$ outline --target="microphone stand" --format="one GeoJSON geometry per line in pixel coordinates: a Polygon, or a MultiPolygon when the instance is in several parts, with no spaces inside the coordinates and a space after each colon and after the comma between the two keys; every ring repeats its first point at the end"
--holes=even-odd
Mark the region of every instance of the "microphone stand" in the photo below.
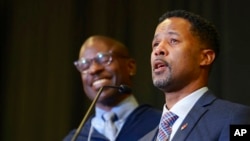
{"type": "Polygon", "coordinates": [[[98,92],[96,96],[90,106],[81,122],[74,135],[71,140],[71,141],[75,141],[83,126],[86,121],[86,120],[90,113],[93,108],[93,107],[96,103],[100,95],[104,88],[105,87],[101,87],[98,92]]]}

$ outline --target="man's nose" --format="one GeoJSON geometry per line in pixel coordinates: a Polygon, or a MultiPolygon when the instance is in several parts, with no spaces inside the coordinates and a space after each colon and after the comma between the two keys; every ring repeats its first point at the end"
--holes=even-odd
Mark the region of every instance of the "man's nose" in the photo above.
{"type": "Polygon", "coordinates": [[[154,51],[154,55],[157,56],[162,55],[163,56],[167,55],[168,52],[166,46],[162,45],[164,44],[158,44],[160,45],[156,47],[154,51]]]}
{"type": "Polygon", "coordinates": [[[97,62],[93,60],[89,67],[88,72],[90,74],[94,74],[99,72],[103,70],[104,68],[105,67],[101,64],[100,64],[97,62]]]}

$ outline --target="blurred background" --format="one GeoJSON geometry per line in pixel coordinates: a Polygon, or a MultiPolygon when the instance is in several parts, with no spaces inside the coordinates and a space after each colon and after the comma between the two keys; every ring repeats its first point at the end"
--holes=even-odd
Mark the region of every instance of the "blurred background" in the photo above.
{"type": "Polygon", "coordinates": [[[164,102],[164,95],[153,86],[151,79],[150,59],[151,43],[155,28],[158,22],[158,18],[166,11],[176,9],[184,9],[197,13],[213,22],[217,27],[221,35],[221,41],[222,47],[220,56],[215,65],[209,84],[210,89],[219,97],[243,104],[250,105],[250,95],[249,91],[250,83],[250,64],[249,60],[250,44],[250,26],[249,6],[247,0],[236,1],[218,0],[34,0],[0,0],[0,10],[1,20],[0,24],[1,66],[1,95],[0,99],[1,105],[1,133],[0,140],[5,141],[60,141],[72,128],[77,128],[81,120],[90,104],[90,102],[84,95],[79,73],[72,63],[78,58],[78,53],[81,45],[86,38],[92,35],[97,34],[106,35],[117,39],[127,45],[132,55],[137,60],[138,70],[137,74],[134,80],[134,93],[141,103],[148,103],[162,110],[164,102]]]}

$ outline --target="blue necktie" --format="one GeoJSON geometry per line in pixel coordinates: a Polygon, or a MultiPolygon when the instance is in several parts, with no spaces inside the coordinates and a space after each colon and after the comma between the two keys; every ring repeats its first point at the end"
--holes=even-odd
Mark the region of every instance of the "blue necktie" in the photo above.
{"type": "Polygon", "coordinates": [[[110,112],[106,113],[103,115],[103,117],[105,122],[104,127],[104,135],[109,139],[111,140],[109,141],[114,141],[116,137],[117,129],[114,123],[115,120],[117,120],[117,116],[114,114],[116,113],[110,112]]]}
{"type": "Polygon", "coordinates": [[[172,130],[172,126],[174,123],[178,118],[178,116],[173,113],[169,111],[170,112],[167,112],[162,116],[159,127],[159,131],[157,136],[157,140],[160,141],[168,141],[169,138],[172,130]]]}

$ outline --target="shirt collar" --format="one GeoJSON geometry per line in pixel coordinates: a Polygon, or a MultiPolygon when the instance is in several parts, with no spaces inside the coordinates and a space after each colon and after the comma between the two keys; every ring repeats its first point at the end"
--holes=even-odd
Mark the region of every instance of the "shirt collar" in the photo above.
{"type": "MultiPolygon", "coordinates": [[[[113,111],[117,116],[119,120],[122,119],[126,119],[129,114],[135,109],[138,107],[138,103],[134,96],[132,95],[129,96],[116,106],[111,109],[111,111],[113,111]]],[[[102,115],[107,111],[105,111],[97,107],[95,107],[95,118],[101,119],[102,115]]]]}
{"type": "MultiPolygon", "coordinates": [[[[115,112],[115,113],[119,120],[115,121],[115,125],[117,126],[118,130],[119,131],[120,131],[122,127],[125,122],[127,117],[138,107],[138,103],[133,95],[131,95],[125,99],[119,104],[111,109],[111,111],[115,112]]],[[[102,116],[106,111],[103,110],[97,107],[95,107],[95,117],[93,117],[91,121],[91,125],[100,133],[103,133],[104,121],[103,122],[102,116]]]]}
{"type": "MultiPolygon", "coordinates": [[[[184,116],[185,117],[191,109],[196,102],[208,89],[207,87],[203,87],[193,92],[182,99],[175,104],[170,110],[172,112],[179,116],[180,119],[180,116],[184,116]],[[186,110],[183,110],[184,109],[186,110]]],[[[169,111],[166,107],[166,104],[164,104],[163,111],[164,114],[166,112],[169,111]]]]}

